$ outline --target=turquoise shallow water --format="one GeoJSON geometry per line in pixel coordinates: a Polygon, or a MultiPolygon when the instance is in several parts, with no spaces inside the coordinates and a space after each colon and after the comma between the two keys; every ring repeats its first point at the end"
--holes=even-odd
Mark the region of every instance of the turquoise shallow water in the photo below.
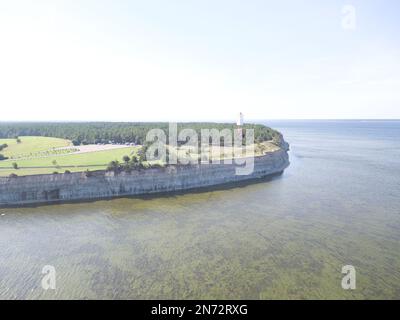
{"type": "Polygon", "coordinates": [[[132,299],[162,298],[295,299],[400,298],[400,121],[274,121],[265,123],[282,132],[291,146],[291,165],[282,176],[270,181],[229,189],[145,199],[118,199],[88,203],[42,206],[30,208],[0,209],[0,298],[15,298],[107,298],[132,299]],[[354,265],[357,272],[357,290],[347,292],[341,288],[341,267],[348,264],[354,265]],[[42,267],[50,264],[56,268],[57,289],[46,291],[41,288],[42,267]]]}

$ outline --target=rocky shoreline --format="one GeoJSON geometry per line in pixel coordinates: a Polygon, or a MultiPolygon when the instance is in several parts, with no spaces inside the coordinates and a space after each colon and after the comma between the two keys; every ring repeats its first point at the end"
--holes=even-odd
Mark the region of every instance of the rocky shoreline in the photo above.
{"type": "Polygon", "coordinates": [[[280,145],[280,149],[254,158],[254,170],[249,175],[236,175],[237,165],[233,163],[182,165],[172,165],[160,168],[154,168],[129,172],[116,173],[105,171],[95,171],[88,175],[84,172],[64,174],[41,175],[14,177],[0,177],[0,206],[18,206],[49,203],[75,201],[82,201],[118,197],[165,193],[197,189],[260,179],[273,175],[282,173],[289,165],[288,144],[282,139],[280,145]]]}

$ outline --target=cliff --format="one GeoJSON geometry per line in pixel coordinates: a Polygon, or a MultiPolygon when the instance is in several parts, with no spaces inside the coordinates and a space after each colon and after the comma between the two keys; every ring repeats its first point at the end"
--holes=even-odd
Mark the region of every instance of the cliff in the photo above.
{"type": "Polygon", "coordinates": [[[21,205],[62,201],[85,200],[124,196],[129,196],[179,191],[213,186],[266,177],[273,174],[281,173],[289,165],[289,161],[287,152],[288,146],[282,138],[281,149],[255,158],[253,172],[248,175],[236,175],[237,164],[205,164],[169,166],[162,168],[155,168],[115,174],[111,172],[102,171],[92,172],[89,177],[84,173],[41,175],[18,177],[0,177],[0,206],[21,205]]]}

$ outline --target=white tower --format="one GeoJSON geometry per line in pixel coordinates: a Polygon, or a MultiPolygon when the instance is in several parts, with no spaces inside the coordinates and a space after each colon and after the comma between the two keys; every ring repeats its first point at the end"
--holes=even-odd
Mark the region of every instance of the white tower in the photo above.
{"type": "Polygon", "coordinates": [[[244,117],[242,112],[240,112],[237,122],[237,126],[241,127],[242,125],[243,127],[244,121],[244,117]]]}

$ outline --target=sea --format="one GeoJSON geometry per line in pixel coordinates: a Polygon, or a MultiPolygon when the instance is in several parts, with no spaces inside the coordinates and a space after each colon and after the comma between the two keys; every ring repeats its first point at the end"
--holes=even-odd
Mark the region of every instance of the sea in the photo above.
{"type": "Polygon", "coordinates": [[[0,299],[400,299],[400,121],[373,120],[285,121],[266,121],[261,122],[279,130],[290,145],[290,167],[280,176],[257,183],[162,196],[126,198],[88,202],[0,209],[0,299]],[[354,288],[347,287],[350,268],[354,288]]]}

